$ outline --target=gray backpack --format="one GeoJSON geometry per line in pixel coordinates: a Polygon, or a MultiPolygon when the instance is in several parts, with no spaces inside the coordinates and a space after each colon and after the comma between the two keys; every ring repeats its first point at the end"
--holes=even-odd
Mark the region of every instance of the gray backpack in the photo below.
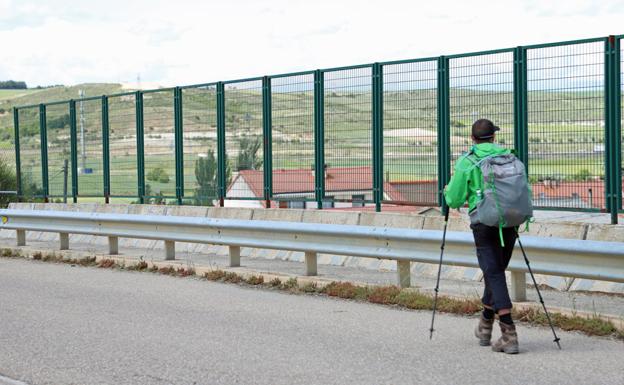
{"type": "Polygon", "coordinates": [[[502,227],[516,227],[530,220],[533,215],[533,209],[531,194],[526,175],[524,164],[514,154],[506,154],[483,158],[474,165],[480,167],[483,177],[484,190],[481,194],[481,199],[477,204],[476,208],[471,214],[471,222],[499,227],[502,241],[502,227]]]}

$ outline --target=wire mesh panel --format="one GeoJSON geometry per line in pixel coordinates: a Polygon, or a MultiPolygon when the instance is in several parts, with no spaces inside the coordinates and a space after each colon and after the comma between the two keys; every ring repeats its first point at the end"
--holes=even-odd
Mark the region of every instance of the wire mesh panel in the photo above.
{"type": "Polygon", "coordinates": [[[324,72],[324,129],[325,189],[327,197],[338,201],[371,201],[373,183],[372,152],[372,70],[370,67],[324,72]]]}
{"type": "Polygon", "coordinates": [[[102,101],[99,99],[81,100],[76,101],[76,116],[78,160],[78,192],[79,196],[103,196],[103,167],[102,118],[102,101]]]}
{"type": "Polygon", "coordinates": [[[449,60],[450,108],[450,134],[451,156],[452,163],[465,152],[470,150],[472,145],[471,132],[472,123],[478,119],[484,118],[490,120],[501,129],[496,135],[496,142],[506,148],[513,149],[514,145],[514,110],[513,87],[514,83],[513,52],[497,53],[453,58],[449,60]]]}
{"type": "Polygon", "coordinates": [[[145,196],[150,197],[175,197],[176,189],[175,165],[174,104],[174,94],[171,90],[152,92],[144,92],[143,97],[144,139],[144,149],[146,189],[145,196]]]}
{"type": "Polygon", "coordinates": [[[196,205],[214,205],[214,201],[218,196],[218,179],[217,122],[216,97],[216,86],[204,86],[182,89],[184,153],[184,196],[196,205]]]}
{"type": "Polygon", "coordinates": [[[49,196],[54,197],[71,196],[72,171],[71,156],[71,141],[70,126],[69,103],[46,105],[47,150],[48,154],[48,172],[49,196]]]}
{"type": "Polygon", "coordinates": [[[109,126],[110,170],[110,182],[111,196],[137,196],[137,183],[138,185],[137,164],[136,125],[136,115],[135,94],[129,94],[127,95],[109,97],[109,126]]]}
{"type": "Polygon", "coordinates": [[[271,79],[272,130],[273,192],[273,199],[280,201],[280,205],[288,207],[299,207],[306,204],[300,202],[314,199],[315,184],[314,171],[315,158],[314,127],[314,74],[304,74],[295,76],[283,77],[271,79]]]}
{"type": "Polygon", "coordinates": [[[604,176],[605,172],[604,103],[604,42],[590,43],[530,49],[527,52],[529,171],[536,206],[567,208],[605,208],[604,176]]]}
{"type": "Polygon", "coordinates": [[[437,61],[417,62],[387,65],[383,65],[383,131],[383,152],[384,200],[427,205],[437,205],[437,69],[437,61]]]}
{"type": "MultiPolygon", "coordinates": [[[[242,82],[230,83],[225,85],[225,145],[227,157],[226,163],[232,170],[232,178],[226,178],[226,198],[234,198],[263,199],[264,195],[262,105],[262,80],[253,80],[242,82]]],[[[261,204],[257,202],[247,204],[254,207],[261,204]]],[[[236,205],[245,205],[240,202],[236,205]]]]}
{"type": "Polygon", "coordinates": [[[31,107],[29,108],[21,108],[18,110],[19,118],[19,130],[21,174],[22,189],[22,193],[25,198],[43,196],[42,171],[40,124],[39,107],[31,107]]]}

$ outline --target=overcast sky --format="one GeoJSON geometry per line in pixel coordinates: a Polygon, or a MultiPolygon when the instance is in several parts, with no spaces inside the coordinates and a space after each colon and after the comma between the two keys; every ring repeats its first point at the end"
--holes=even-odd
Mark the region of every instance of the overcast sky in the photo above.
{"type": "Polygon", "coordinates": [[[395,59],[425,57],[521,45],[624,33],[624,1],[549,1],[468,1],[322,0],[299,1],[295,0],[250,1],[124,0],[89,1],[51,0],[0,0],[0,79],[25,80],[30,86],[56,84],[72,85],[87,82],[136,82],[139,73],[142,82],[166,86],[188,84],[395,59]]]}

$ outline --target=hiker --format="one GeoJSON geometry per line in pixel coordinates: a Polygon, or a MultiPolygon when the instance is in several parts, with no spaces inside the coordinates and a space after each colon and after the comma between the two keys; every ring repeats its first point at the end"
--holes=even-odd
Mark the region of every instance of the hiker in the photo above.
{"type": "Polygon", "coordinates": [[[461,156],[456,162],[453,175],[444,192],[446,203],[451,208],[459,208],[468,202],[471,227],[474,237],[478,262],[483,274],[485,285],[484,293],[482,298],[483,308],[475,333],[481,346],[490,346],[492,333],[495,316],[497,313],[502,337],[491,346],[494,351],[514,354],[519,352],[517,334],[511,313],[512,305],[506,281],[505,272],[511,258],[517,235],[517,226],[529,219],[533,213],[524,166],[510,151],[494,143],[496,132],[501,130],[488,119],[478,119],[472,126],[472,139],[474,144],[469,152],[461,156]],[[519,218],[509,218],[508,213],[512,216],[519,213],[519,218]],[[489,176],[487,184],[484,180],[484,173],[489,176]]]}

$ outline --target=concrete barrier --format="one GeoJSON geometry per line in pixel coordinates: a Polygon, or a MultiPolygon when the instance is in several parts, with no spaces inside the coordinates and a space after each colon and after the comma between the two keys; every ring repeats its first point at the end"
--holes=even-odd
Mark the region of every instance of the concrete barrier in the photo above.
{"type": "Polygon", "coordinates": [[[253,211],[252,220],[262,220],[279,221],[302,222],[303,216],[303,210],[291,209],[252,209],[253,211]]]}
{"type": "Polygon", "coordinates": [[[587,240],[608,241],[624,242],[624,225],[615,225],[593,224],[589,224],[586,237],[587,240]]]}
{"type": "Polygon", "coordinates": [[[303,210],[302,222],[309,223],[329,224],[352,225],[359,225],[360,212],[331,211],[326,210],[303,210]]]}
{"type": "Polygon", "coordinates": [[[247,220],[251,220],[253,213],[253,209],[249,208],[229,208],[213,207],[209,207],[206,216],[212,218],[235,219],[247,220]]]}

